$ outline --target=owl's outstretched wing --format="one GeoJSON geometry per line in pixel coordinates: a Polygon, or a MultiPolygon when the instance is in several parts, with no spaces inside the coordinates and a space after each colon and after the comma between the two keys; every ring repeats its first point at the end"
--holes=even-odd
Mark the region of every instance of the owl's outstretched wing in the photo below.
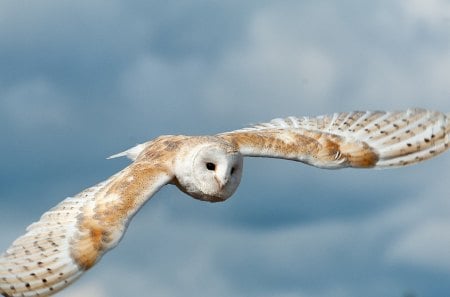
{"type": "Polygon", "coordinates": [[[114,247],[120,240],[127,227],[129,220],[144,203],[150,197],[172,178],[171,173],[163,167],[139,162],[131,165],[107,180],[82,192],[74,197],[65,199],[55,207],[42,215],[39,221],[29,226],[26,233],[17,239],[5,253],[0,256],[0,295],[7,296],[48,296],[66,287],[97,262],[105,252],[114,247]]]}
{"type": "Polygon", "coordinates": [[[348,167],[369,168],[374,167],[378,168],[395,167],[416,163],[428,159],[441,153],[449,148],[450,128],[450,120],[448,115],[438,112],[421,109],[410,109],[405,111],[384,112],[380,111],[364,112],[359,111],[344,113],[337,113],[327,116],[277,119],[248,128],[229,132],[217,135],[236,144],[242,154],[248,156],[281,158],[299,161],[322,168],[341,168],[348,167]]]}

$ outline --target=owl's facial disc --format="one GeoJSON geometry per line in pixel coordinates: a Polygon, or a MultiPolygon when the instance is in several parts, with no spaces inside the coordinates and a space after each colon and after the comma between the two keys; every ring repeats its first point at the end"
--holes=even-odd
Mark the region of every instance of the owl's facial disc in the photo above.
{"type": "Polygon", "coordinates": [[[210,147],[206,147],[198,152],[194,160],[194,176],[196,183],[201,191],[200,199],[210,201],[223,201],[230,197],[235,191],[240,182],[242,171],[242,157],[240,153],[229,150],[220,146],[214,146],[210,147]]]}
{"type": "Polygon", "coordinates": [[[234,158],[227,156],[229,160],[218,160],[217,163],[212,160],[205,163],[206,169],[212,173],[219,189],[220,190],[224,189],[236,173],[236,168],[240,167],[237,161],[232,159],[234,158]]]}
{"type": "Polygon", "coordinates": [[[242,175],[243,159],[242,155],[232,146],[222,142],[210,142],[193,149],[187,157],[182,161],[183,166],[178,166],[180,174],[177,176],[179,188],[196,199],[213,202],[223,201],[230,197],[235,191],[239,184],[242,175]]]}

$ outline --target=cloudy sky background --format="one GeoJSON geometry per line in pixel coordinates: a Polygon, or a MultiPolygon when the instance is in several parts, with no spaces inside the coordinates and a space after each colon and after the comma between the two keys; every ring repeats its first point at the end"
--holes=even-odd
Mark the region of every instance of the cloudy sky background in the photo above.
{"type": "MultiPolygon", "coordinates": [[[[107,0],[55,1],[27,1],[5,0],[0,2],[0,209],[0,249],[4,250],[28,225],[60,200],[108,177],[127,164],[127,160],[105,160],[107,156],[162,134],[212,134],[287,115],[313,115],[360,109],[401,109],[418,106],[450,112],[450,0],[317,1],[131,1],[107,0]]],[[[69,297],[168,296],[199,296],[366,297],[442,296],[450,292],[450,153],[420,165],[389,171],[352,170],[326,171],[281,160],[246,159],[243,181],[236,194],[225,203],[208,204],[193,200],[172,187],[166,187],[155,196],[134,219],[122,243],[79,281],[59,296],[69,297]]]]}

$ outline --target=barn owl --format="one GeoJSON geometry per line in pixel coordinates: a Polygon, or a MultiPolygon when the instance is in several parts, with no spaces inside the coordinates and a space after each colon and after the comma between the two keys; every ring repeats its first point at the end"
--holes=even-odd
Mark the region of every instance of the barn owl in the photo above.
{"type": "Polygon", "coordinates": [[[243,168],[243,157],[268,157],[298,161],[321,168],[334,169],[349,167],[360,168],[391,168],[415,163],[434,157],[449,148],[450,115],[422,109],[411,109],[406,111],[390,112],[359,112],[337,113],[328,116],[276,119],[269,122],[242,129],[210,136],[162,136],[110,157],[114,158],[125,156],[133,161],[129,166],[102,182],[66,199],[42,215],[39,221],[30,225],[24,235],[15,240],[7,251],[0,256],[0,294],[4,296],[49,296],[68,286],[99,261],[102,256],[119,243],[133,215],[164,185],[172,184],[194,198],[211,202],[225,201],[236,191],[241,179],[243,168]]]}

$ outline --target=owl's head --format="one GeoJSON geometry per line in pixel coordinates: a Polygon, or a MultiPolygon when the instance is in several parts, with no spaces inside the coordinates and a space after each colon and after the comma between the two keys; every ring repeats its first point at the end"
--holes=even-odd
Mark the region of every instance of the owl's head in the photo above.
{"type": "Polygon", "coordinates": [[[223,201],[230,197],[236,190],[241,180],[243,163],[243,157],[233,145],[218,138],[214,137],[200,138],[195,145],[191,144],[179,158],[175,161],[175,169],[176,185],[184,192],[197,199],[212,202],[218,202],[223,201]]]}

